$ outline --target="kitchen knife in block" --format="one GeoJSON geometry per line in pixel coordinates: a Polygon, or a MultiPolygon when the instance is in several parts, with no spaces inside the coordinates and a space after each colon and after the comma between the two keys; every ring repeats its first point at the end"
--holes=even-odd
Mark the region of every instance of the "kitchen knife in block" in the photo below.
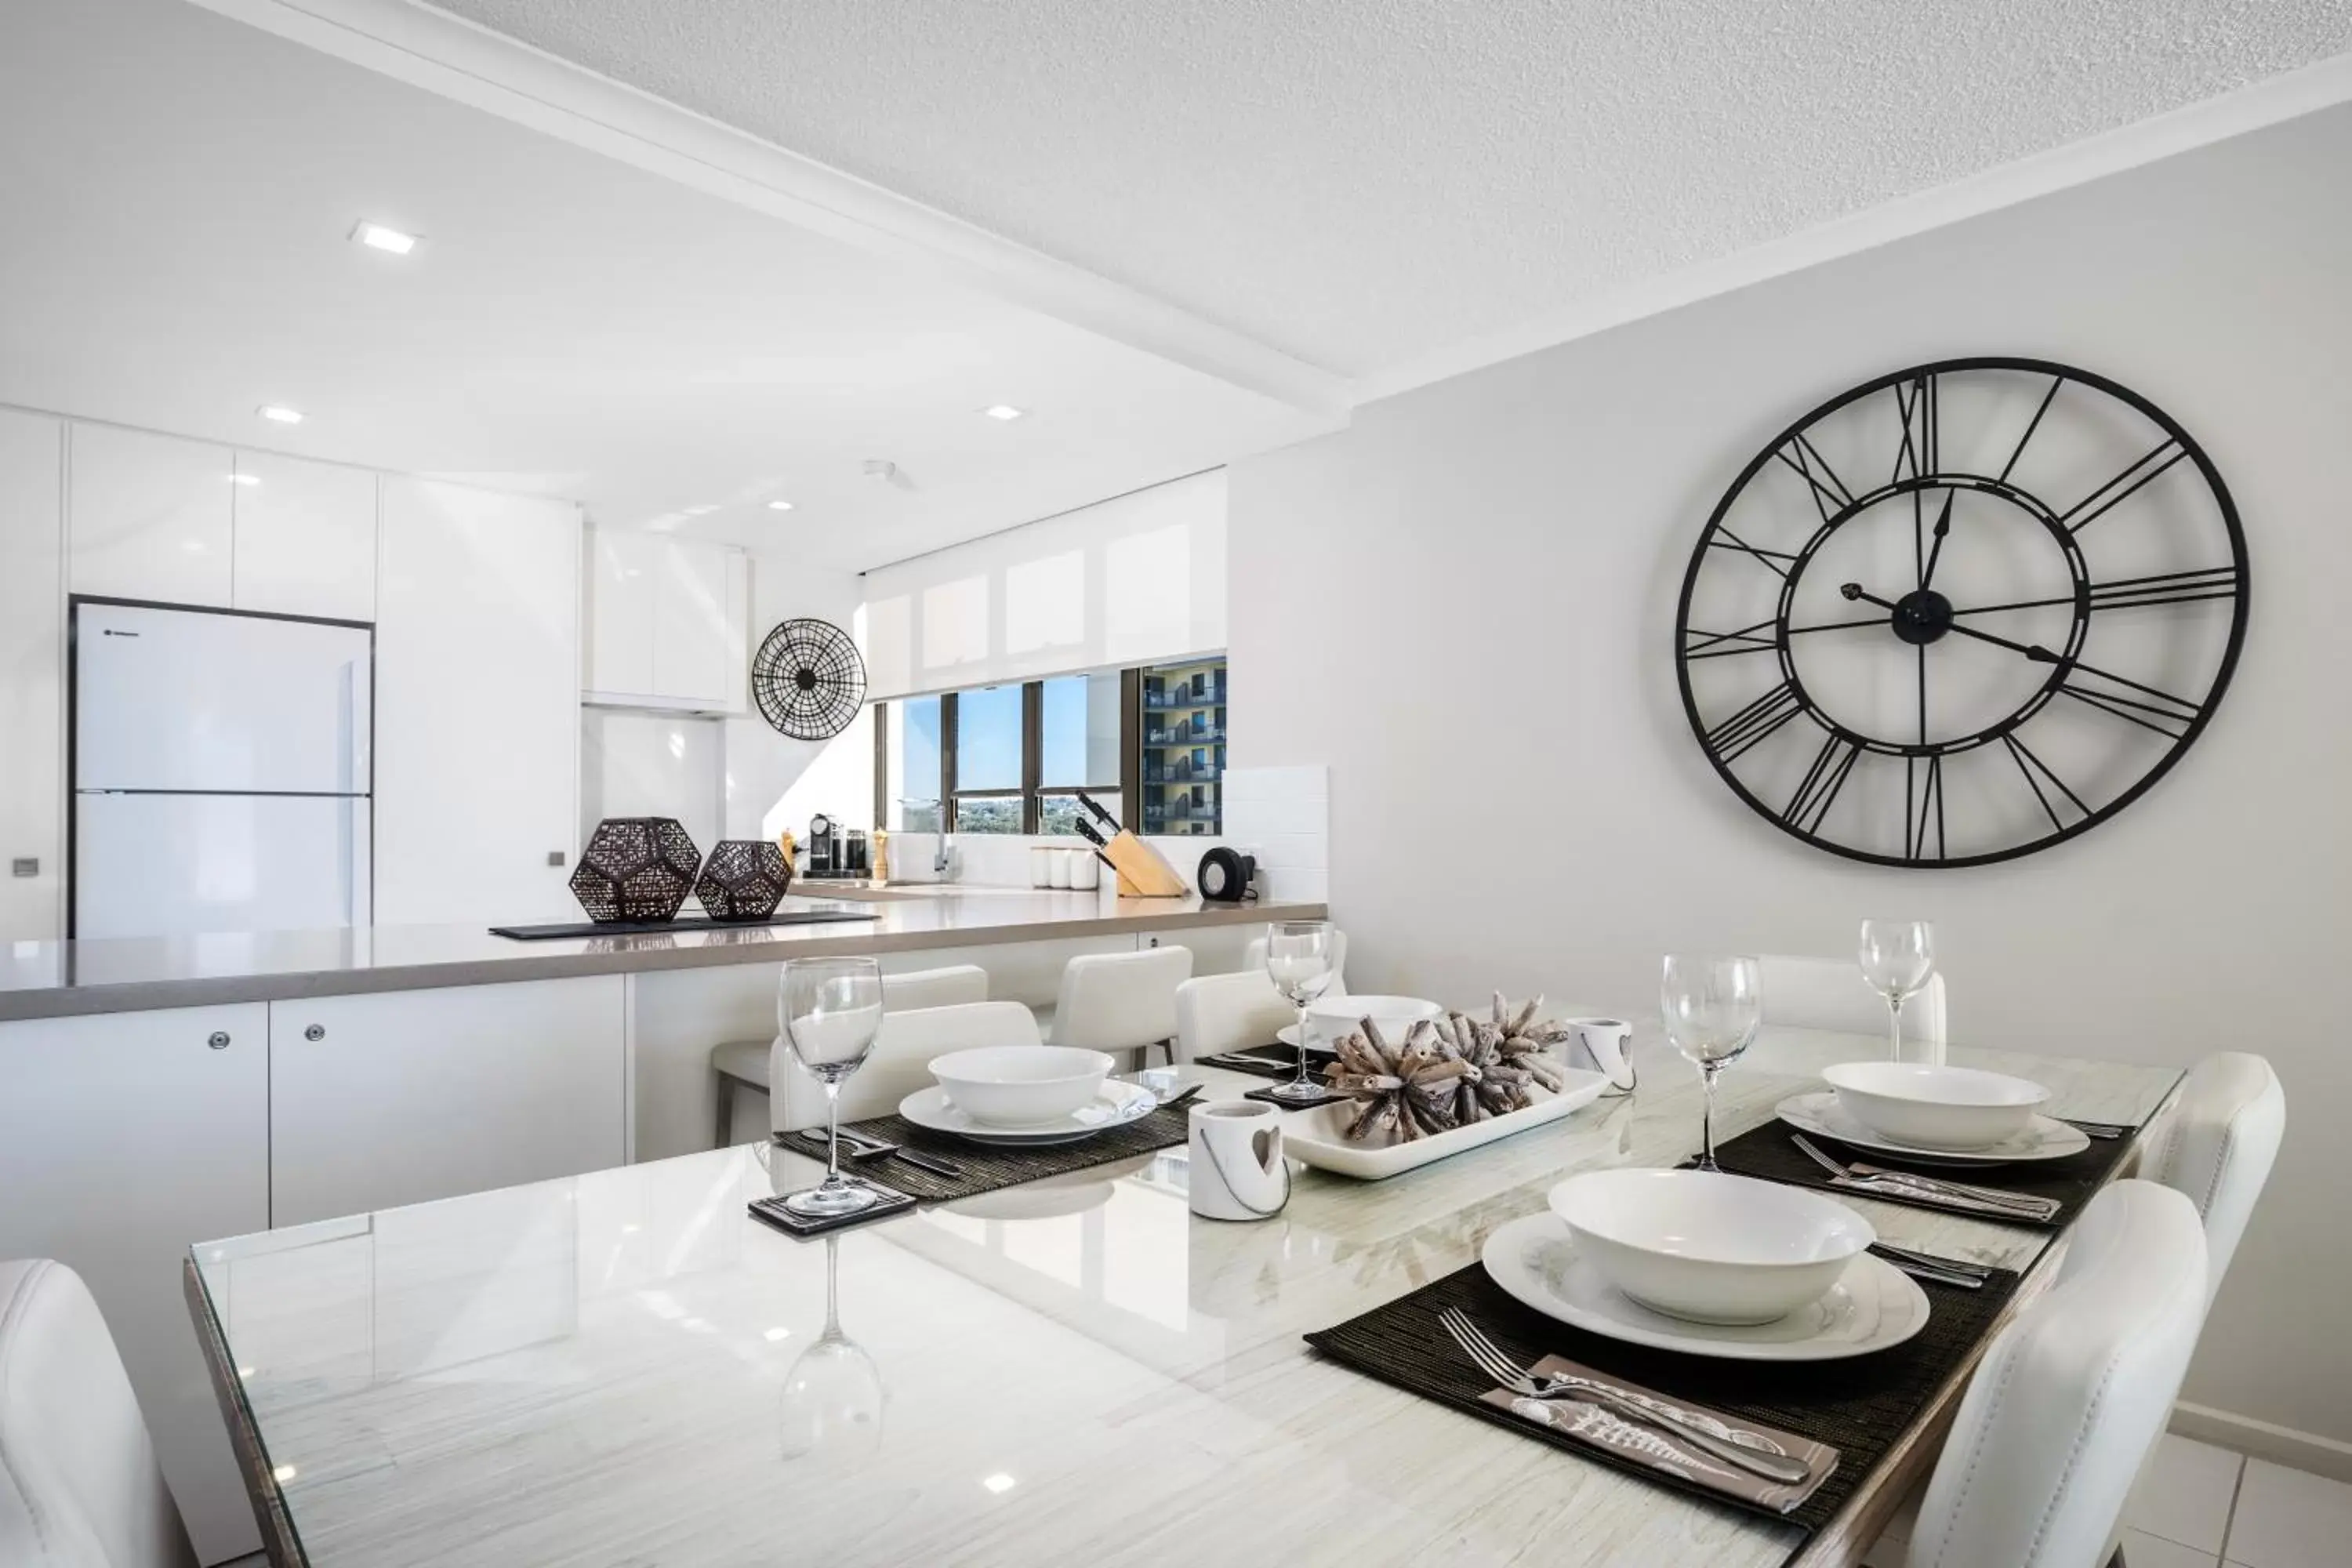
{"type": "Polygon", "coordinates": [[[1157,897],[1182,897],[1191,890],[1188,883],[1154,850],[1121,826],[1115,816],[1082,790],[1076,797],[1090,816],[1076,819],[1077,831],[1097,846],[1097,854],[1118,874],[1118,891],[1125,896],[1157,897]]]}

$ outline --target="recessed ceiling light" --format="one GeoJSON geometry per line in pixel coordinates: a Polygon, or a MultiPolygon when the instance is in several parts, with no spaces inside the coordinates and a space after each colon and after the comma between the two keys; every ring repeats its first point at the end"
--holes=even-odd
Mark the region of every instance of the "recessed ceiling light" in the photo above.
{"type": "Polygon", "coordinates": [[[357,225],[350,237],[357,243],[395,255],[408,255],[417,244],[417,237],[374,223],[363,221],[357,225]]]}
{"type": "Polygon", "coordinates": [[[767,503],[768,509],[782,511],[789,511],[793,510],[793,503],[788,500],[774,500],[767,503]]]}
{"type": "Polygon", "coordinates": [[[266,420],[288,426],[298,425],[303,421],[304,416],[299,411],[284,405],[266,405],[257,408],[257,414],[266,420]]]}
{"type": "Polygon", "coordinates": [[[1001,1495],[1017,1485],[1016,1479],[1008,1474],[999,1472],[984,1478],[981,1484],[992,1493],[1001,1495]]]}
{"type": "Polygon", "coordinates": [[[982,411],[987,416],[1000,421],[1010,422],[1023,417],[1027,411],[1011,405],[998,404],[988,407],[982,411]]]}
{"type": "Polygon", "coordinates": [[[763,1338],[770,1342],[781,1342],[790,1336],[791,1332],[789,1328],[780,1326],[768,1329],[763,1332],[763,1338]]]}
{"type": "Polygon", "coordinates": [[[232,473],[225,477],[229,483],[244,486],[257,486],[260,482],[258,476],[240,473],[232,473]]]}

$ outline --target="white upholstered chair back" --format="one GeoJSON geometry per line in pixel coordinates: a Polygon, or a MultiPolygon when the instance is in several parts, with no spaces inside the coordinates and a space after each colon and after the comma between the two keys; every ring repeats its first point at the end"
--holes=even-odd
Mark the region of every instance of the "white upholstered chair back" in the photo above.
{"type": "Polygon", "coordinates": [[[103,1318],[81,1279],[63,1264],[43,1258],[0,1262],[0,1563],[14,1568],[194,1568],[196,1561],[156,1461],[147,1427],[103,1318]]]}
{"type": "MultiPolygon", "coordinates": [[[[1347,994],[1345,973],[1348,942],[1346,931],[1335,929],[1333,936],[1334,979],[1323,994],[1334,997],[1347,994]]],[[[1242,965],[1243,970],[1265,974],[1266,943],[1265,937],[1254,938],[1245,947],[1242,965]]],[[[1289,1021],[1296,1022],[1295,1014],[1289,1021]]]]}
{"type": "Polygon", "coordinates": [[[882,975],[883,1005],[886,1012],[911,1011],[987,1001],[989,997],[989,972],[974,963],[882,975]]]}
{"type": "Polygon", "coordinates": [[[1276,1031],[1297,1021],[1297,1014],[1262,970],[1194,977],[1179,985],[1175,995],[1177,1061],[1192,1061],[1202,1056],[1272,1044],[1276,1031]]]}
{"type": "Polygon", "coordinates": [[[2053,1286],[1996,1336],[1974,1374],[1921,1503],[1907,1561],[1912,1568],[2098,1568],[2143,1458],[2169,1415],[2201,1323],[2205,1303],[2206,1247],[2194,1207],[2179,1193],[2147,1181],[2122,1181],[2096,1195],[2075,1226],[2053,1286]]]}
{"type": "MultiPolygon", "coordinates": [[[[1890,1030],[1885,998],[1869,987],[1856,961],[1767,954],[1760,959],[1763,1020],[1766,1025],[1886,1037],[1890,1030]]],[[[1938,1055],[1948,1039],[1945,982],[1939,973],[1905,1004],[1902,1019],[1905,1042],[1934,1042],[1938,1055]]]]}
{"type": "MultiPolygon", "coordinates": [[[[886,1012],[874,1047],[863,1066],[842,1085],[840,1116],[845,1121],[894,1112],[907,1096],[935,1082],[927,1064],[951,1051],[984,1047],[1039,1045],[1035,1018],[1026,1005],[1013,1001],[985,1001],[910,1011],[886,1012]]],[[[826,1110],[823,1089],[793,1061],[781,1037],[772,1047],[770,1104],[772,1129],[780,1132],[825,1125],[826,1110]]]]}
{"type": "Polygon", "coordinates": [[[1052,1043],[1113,1053],[1140,1048],[1176,1037],[1175,993],[1191,975],[1193,955],[1189,948],[1173,944],[1130,952],[1084,955],[1071,959],[1063,971],[1052,1026],[1052,1043]]]}
{"type": "Polygon", "coordinates": [[[2153,1152],[2140,1174],[2185,1194],[2202,1216],[2208,1248],[2208,1295],[2217,1291],[2274,1162],[2283,1136],[2285,1111],[2282,1086],[2264,1058],[2248,1053],[2221,1053],[2200,1061],[2183,1082],[2167,1120],[2156,1131],[2153,1152]]]}

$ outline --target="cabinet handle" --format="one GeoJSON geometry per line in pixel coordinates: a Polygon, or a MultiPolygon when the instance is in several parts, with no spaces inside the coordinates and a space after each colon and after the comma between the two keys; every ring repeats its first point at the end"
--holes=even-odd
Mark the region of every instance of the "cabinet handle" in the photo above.
{"type": "Polygon", "coordinates": [[[231,1043],[231,1036],[224,1031],[215,1031],[208,1036],[207,1044],[209,1048],[216,1051],[227,1048],[231,1043]]]}
{"type": "Polygon", "coordinates": [[[306,1027],[304,1034],[305,1039],[311,1042],[321,1041],[325,1037],[325,1031],[322,1026],[314,1023],[306,1027]]]}

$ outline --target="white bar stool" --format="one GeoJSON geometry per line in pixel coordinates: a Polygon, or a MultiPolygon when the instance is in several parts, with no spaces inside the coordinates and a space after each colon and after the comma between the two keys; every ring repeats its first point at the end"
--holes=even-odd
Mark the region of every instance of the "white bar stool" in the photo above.
{"type": "MultiPolygon", "coordinates": [[[[771,1093],[772,1052],[780,1038],[773,1035],[766,1038],[728,1041],[714,1047],[709,1058],[717,1086],[714,1147],[726,1147],[731,1139],[737,1091],[745,1089],[763,1094],[771,1093]]],[[[979,965],[957,965],[882,976],[885,1014],[982,1002],[988,1000],[988,973],[979,965]]]]}
{"type": "MultiPolygon", "coordinates": [[[[1041,1042],[1034,1015],[1025,1005],[1010,1000],[983,1001],[905,1011],[889,1011],[886,1012],[877,1040],[864,1064],[841,1085],[839,1115],[844,1122],[895,1112],[905,1097],[933,1083],[927,1064],[939,1057],[956,1050],[1003,1046],[1039,1046],[1041,1042]]],[[[826,1125],[827,1114],[823,1089],[792,1061],[787,1045],[780,1037],[772,1047],[771,1081],[784,1085],[782,1094],[771,1093],[772,1128],[780,1132],[826,1125]]]]}
{"type": "Polygon", "coordinates": [[[1275,1044],[1277,1031],[1297,1022],[1297,1011],[1277,992],[1261,965],[1257,970],[1196,977],[1183,981],[1175,993],[1177,1062],[1191,1062],[1205,1056],[1275,1044]]]}
{"type": "Polygon", "coordinates": [[[1050,1032],[1050,1044],[1115,1053],[1137,1052],[1140,1060],[1155,1044],[1168,1048],[1172,1063],[1177,1025],[1174,998],[1179,986],[1191,977],[1193,955],[1188,947],[1171,945],[1131,952],[1084,955],[1071,959],[1063,972],[1050,1032]]]}

